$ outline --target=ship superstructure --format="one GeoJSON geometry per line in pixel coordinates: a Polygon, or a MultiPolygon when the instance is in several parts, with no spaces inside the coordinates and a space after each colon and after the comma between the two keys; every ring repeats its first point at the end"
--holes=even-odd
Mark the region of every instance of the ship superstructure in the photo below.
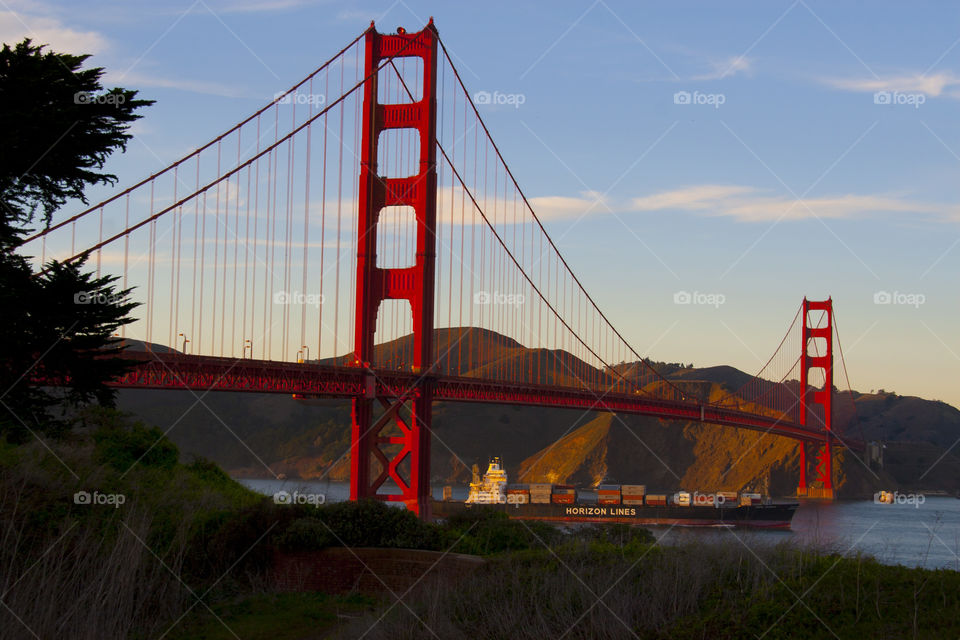
{"type": "Polygon", "coordinates": [[[471,504],[502,504],[507,502],[506,490],[507,484],[507,475],[499,457],[494,457],[490,461],[486,472],[481,481],[476,464],[473,468],[473,480],[470,484],[469,494],[465,502],[471,504]]]}

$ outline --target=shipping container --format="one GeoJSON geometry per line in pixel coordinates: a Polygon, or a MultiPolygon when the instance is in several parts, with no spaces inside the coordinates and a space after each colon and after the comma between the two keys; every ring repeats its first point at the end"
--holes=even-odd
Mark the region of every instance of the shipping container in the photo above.
{"type": "Polygon", "coordinates": [[[644,497],[634,498],[630,498],[624,497],[621,502],[624,505],[644,505],[644,497]]]}
{"type": "Polygon", "coordinates": [[[718,491],[716,494],[718,506],[727,507],[734,507],[738,506],[738,492],[722,491],[718,491]]]}
{"type": "Polygon", "coordinates": [[[551,501],[556,504],[572,504],[575,502],[573,494],[558,494],[554,493],[551,498],[551,501]]]}
{"type": "Polygon", "coordinates": [[[617,505],[621,503],[620,497],[598,496],[597,501],[598,504],[609,505],[617,505]]]}
{"type": "Polygon", "coordinates": [[[442,500],[446,501],[450,501],[452,498],[452,486],[443,486],[442,493],[442,500]]]}
{"type": "MultiPolygon", "coordinates": [[[[628,500],[635,501],[639,501],[639,503],[643,503],[644,495],[628,494],[621,494],[622,501],[626,504],[628,500]]],[[[637,502],[632,502],[635,503],[637,502]]]]}
{"type": "Polygon", "coordinates": [[[546,494],[542,495],[538,494],[530,494],[530,503],[537,504],[548,504],[552,501],[550,495],[546,494]]]}
{"type": "Polygon", "coordinates": [[[646,491],[646,485],[629,485],[625,484],[621,486],[621,492],[624,494],[641,495],[645,495],[646,491]]]}
{"type": "Polygon", "coordinates": [[[740,505],[757,505],[761,504],[762,498],[759,493],[743,493],[740,497],[740,505]]]}
{"type": "Polygon", "coordinates": [[[645,497],[645,504],[653,506],[667,506],[667,494],[647,494],[645,497]]]}
{"type": "Polygon", "coordinates": [[[585,504],[597,504],[598,498],[596,494],[592,492],[582,492],[577,494],[577,502],[585,504]]]}
{"type": "Polygon", "coordinates": [[[609,491],[613,491],[618,492],[622,489],[620,485],[606,484],[602,484],[597,486],[597,492],[609,491]]]}
{"type": "Polygon", "coordinates": [[[693,494],[692,501],[693,506],[701,506],[714,507],[716,503],[716,496],[713,494],[703,494],[698,492],[693,494]]]}
{"type": "Polygon", "coordinates": [[[691,502],[691,495],[689,492],[681,491],[676,493],[671,496],[671,503],[678,506],[690,506],[691,502]]]}
{"type": "Polygon", "coordinates": [[[550,491],[552,487],[552,484],[542,483],[532,483],[528,485],[531,492],[536,491],[550,491]]]}
{"type": "Polygon", "coordinates": [[[528,493],[524,492],[516,492],[512,493],[508,492],[507,497],[507,504],[528,504],[530,501],[530,497],[528,493]]]}

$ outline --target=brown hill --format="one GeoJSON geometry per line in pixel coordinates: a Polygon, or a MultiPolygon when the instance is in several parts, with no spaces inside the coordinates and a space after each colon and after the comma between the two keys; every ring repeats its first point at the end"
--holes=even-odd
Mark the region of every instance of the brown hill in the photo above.
{"type": "MultiPolygon", "coordinates": [[[[791,439],[752,431],[691,422],[662,421],[651,417],[603,414],[527,458],[517,466],[513,476],[524,482],[568,483],[589,486],[608,476],[621,483],[646,484],[652,490],[670,491],[684,489],[708,492],[723,490],[752,490],[783,496],[795,494],[799,471],[799,453],[797,443],[791,439]]],[[[857,458],[840,451],[835,456],[834,484],[844,496],[866,496],[881,487],[896,486],[894,478],[882,470],[870,471],[857,458]]],[[[813,460],[808,465],[808,478],[813,479],[813,460]]]]}
{"type": "MultiPolygon", "coordinates": [[[[738,488],[768,484],[774,493],[792,494],[797,476],[795,442],[746,430],[633,416],[618,416],[561,409],[464,403],[437,403],[434,408],[433,481],[439,483],[467,481],[471,464],[484,464],[491,455],[502,455],[513,478],[549,478],[586,482],[605,472],[623,482],[635,481],[653,486],[738,488]]],[[[305,478],[346,479],[349,469],[342,456],[349,448],[350,403],[334,400],[299,402],[277,394],[214,393],[202,397],[202,403],[191,392],[122,390],[119,406],[166,430],[185,454],[203,455],[242,475],[265,475],[280,472],[305,478]]],[[[856,438],[887,440],[888,470],[875,477],[850,455],[837,464],[847,490],[861,493],[873,486],[960,489],[959,460],[947,451],[960,437],[960,411],[944,403],[886,393],[835,395],[836,424],[856,438]]],[[[463,375],[482,375],[498,362],[513,371],[528,372],[549,362],[580,377],[605,375],[566,352],[528,349],[508,337],[477,328],[437,329],[435,343],[441,369],[463,375]]],[[[690,396],[710,400],[741,387],[751,376],[732,367],[697,368],[650,363],[690,396]]],[[[378,359],[410,353],[413,339],[409,336],[376,348],[378,359]]],[[[626,363],[616,366],[623,374],[646,364],[626,363]]]]}

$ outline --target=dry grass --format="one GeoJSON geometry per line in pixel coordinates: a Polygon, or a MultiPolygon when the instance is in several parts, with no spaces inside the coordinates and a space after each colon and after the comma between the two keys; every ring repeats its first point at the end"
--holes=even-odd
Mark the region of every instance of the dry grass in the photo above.
{"type": "Polygon", "coordinates": [[[864,556],[844,558],[820,549],[741,544],[733,540],[723,543],[625,548],[577,542],[549,551],[520,552],[494,559],[459,584],[425,583],[403,596],[403,603],[390,603],[343,630],[340,637],[376,639],[465,638],[505,639],[736,638],[894,638],[957,637],[960,632],[960,573],[882,565],[864,556]]]}
{"type": "Polygon", "coordinates": [[[118,528],[113,531],[96,530],[68,517],[54,523],[47,523],[47,533],[38,536],[25,525],[29,518],[19,519],[16,508],[24,503],[23,484],[13,486],[7,477],[0,490],[0,603],[0,640],[19,640],[30,637],[93,640],[130,637],[135,633],[156,637],[166,629],[161,628],[183,610],[188,594],[177,579],[182,567],[184,545],[181,538],[173,544],[160,563],[143,544],[150,537],[152,518],[135,504],[126,506],[118,528]]]}
{"type": "MultiPolygon", "coordinates": [[[[628,638],[657,636],[666,632],[678,619],[698,613],[706,598],[715,592],[719,582],[732,579],[742,593],[761,591],[770,584],[770,573],[742,547],[720,546],[651,547],[645,553],[625,554],[613,548],[601,549],[579,541],[553,553],[545,551],[494,559],[455,589],[437,582],[424,584],[405,598],[413,613],[399,603],[377,623],[377,616],[370,616],[345,630],[343,636],[375,639],[420,638],[500,638],[542,640],[546,638],[628,638]]],[[[767,560],[783,572],[785,555],[774,549],[766,550],[767,560]]]]}

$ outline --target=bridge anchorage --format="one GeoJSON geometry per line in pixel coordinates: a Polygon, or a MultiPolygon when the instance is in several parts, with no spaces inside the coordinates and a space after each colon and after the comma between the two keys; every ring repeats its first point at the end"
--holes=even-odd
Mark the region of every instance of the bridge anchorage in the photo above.
{"type": "Polygon", "coordinates": [[[162,170],[27,239],[19,249],[40,270],[52,258],[70,263],[88,256],[98,272],[117,270],[124,288],[133,288],[140,318],[121,330],[143,343],[123,356],[138,363],[113,385],[126,388],[275,393],[351,402],[350,496],[399,502],[428,519],[433,401],[522,405],[652,416],[664,420],[714,424],[792,438],[799,443],[799,496],[833,498],[832,449],[861,445],[841,435],[849,420],[834,417],[834,339],[842,362],[832,300],[804,300],[780,345],[763,368],[738,389],[707,392],[665,373],[639,354],[613,325],[559,251],[503,157],[431,20],[419,33],[380,34],[372,26],[300,82],[233,127],[162,170]],[[807,451],[817,448],[813,482],[808,484],[807,451]]]}

